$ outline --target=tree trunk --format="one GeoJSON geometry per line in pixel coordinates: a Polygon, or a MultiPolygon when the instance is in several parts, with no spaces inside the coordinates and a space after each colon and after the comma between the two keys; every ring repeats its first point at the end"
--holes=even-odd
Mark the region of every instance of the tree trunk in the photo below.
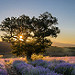
{"type": "Polygon", "coordinates": [[[32,61],[31,57],[32,53],[31,55],[27,55],[27,59],[28,61],[32,61]]]}

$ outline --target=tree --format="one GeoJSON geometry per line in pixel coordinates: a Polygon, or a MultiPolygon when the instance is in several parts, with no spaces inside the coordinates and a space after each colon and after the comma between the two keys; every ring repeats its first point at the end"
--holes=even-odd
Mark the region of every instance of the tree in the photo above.
{"type": "Polygon", "coordinates": [[[37,18],[35,17],[29,18],[31,17],[27,16],[23,15],[17,18],[18,17],[13,17],[9,18],[9,17],[4,20],[1,24],[1,30],[6,32],[6,35],[2,36],[3,41],[6,41],[12,43],[13,53],[17,55],[18,56],[26,55],[28,59],[30,59],[32,54],[35,53],[37,54],[41,52],[42,53],[46,51],[45,48],[49,47],[50,45],[51,47],[52,42],[48,39],[47,38],[48,36],[57,37],[57,34],[61,32],[60,31],[58,27],[55,25],[59,23],[56,22],[58,21],[56,17],[53,17],[50,13],[46,12],[42,14],[37,18]]]}

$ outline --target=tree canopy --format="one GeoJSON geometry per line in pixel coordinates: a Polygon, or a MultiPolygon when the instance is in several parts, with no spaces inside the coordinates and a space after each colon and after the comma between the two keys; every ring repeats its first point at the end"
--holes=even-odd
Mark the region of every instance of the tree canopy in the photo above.
{"type": "Polygon", "coordinates": [[[45,52],[45,48],[49,47],[50,45],[51,47],[52,41],[51,43],[50,39],[45,38],[49,36],[56,37],[57,37],[57,34],[61,32],[60,31],[58,27],[56,25],[58,24],[57,20],[58,21],[56,17],[53,17],[50,13],[46,12],[42,14],[40,14],[40,15],[37,19],[34,15],[31,19],[29,16],[24,15],[17,17],[13,17],[9,18],[9,17],[3,20],[3,22],[1,24],[1,30],[5,32],[6,32],[6,34],[2,36],[2,40],[5,41],[12,43],[13,53],[14,53],[18,56],[19,55],[25,55],[29,57],[31,57],[32,54],[35,53],[37,54],[41,52],[41,53],[45,52]]]}

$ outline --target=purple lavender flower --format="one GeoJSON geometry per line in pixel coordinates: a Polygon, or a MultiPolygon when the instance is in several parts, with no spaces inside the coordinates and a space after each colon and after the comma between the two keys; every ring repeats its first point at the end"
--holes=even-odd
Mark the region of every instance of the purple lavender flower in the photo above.
{"type": "Polygon", "coordinates": [[[52,71],[52,72],[45,74],[39,74],[42,75],[64,75],[62,74],[58,74],[52,71]]]}
{"type": "Polygon", "coordinates": [[[35,67],[38,66],[42,66],[46,68],[47,68],[48,64],[48,62],[43,60],[36,60],[32,62],[29,63],[31,64],[35,67]]]}
{"type": "Polygon", "coordinates": [[[3,69],[0,69],[0,75],[7,75],[7,71],[3,69]]]}
{"type": "Polygon", "coordinates": [[[74,68],[71,73],[71,75],[75,75],[75,68],[74,68]]]}
{"type": "Polygon", "coordinates": [[[60,63],[62,64],[58,64],[55,68],[55,72],[60,73],[64,75],[71,75],[71,73],[73,69],[73,65],[68,63],[60,63]]]}
{"type": "Polygon", "coordinates": [[[21,75],[71,75],[71,74],[74,74],[73,68],[74,69],[74,64],[70,64],[63,61],[50,61],[51,62],[43,61],[43,60],[36,60],[36,61],[30,62],[30,64],[28,64],[22,61],[15,61],[13,64],[13,65],[16,69],[21,75]],[[31,66],[30,64],[32,64],[31,66]],[[33,66],[32,66],[33,65],[33,66]]]}
{"type": "Polygon", "coordinates": [[[0,75],[7,75],[7,70],[6,72],[5,66],[1,61],[0,64],[0,75]]]}
{"type": "Polygon", "coordinates": [[[12,65],[14,66],[15,69],[16,67],[17,66],[22,63],[26,63],[23,61],[17,60],[15,61],[14,61],[12,65]]]}

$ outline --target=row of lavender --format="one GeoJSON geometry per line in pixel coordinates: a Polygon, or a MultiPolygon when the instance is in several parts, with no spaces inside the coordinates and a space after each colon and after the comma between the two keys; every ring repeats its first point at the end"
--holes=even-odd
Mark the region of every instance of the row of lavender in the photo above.
{"type": "Polygon", "coordinates": [[[62,60],[60,60],[56,61],[56,60],[48,62],[46,61],[41,60],[37,60],[29,63],[36,67],[37,66],[42,66],[42,67],[50,69],[52,71],[57,72],[55,73],[60,73],[64,75],[75,75],[75,64],[71,64],[66,62],[62,60]]]}
{"type": "Polygon", "coordinates": [[[41,60],[37,60],[32,62],[29,62],[28,64],[22,61],[16,60],[18,61],[14,61],[13,64],[14,67],[20,75],[75,75],[75,64],[71,64],[64,62],[66,61],[62,61],[60,60],[61,61],[57,61],[55,60],[56,61],[51,61],[49,62],[41,60]]]}
{"type": "Polygon", "coordinates": [[[0,62],[0,75],[8,75],[4,64],[3,62],[0,62]]]}

